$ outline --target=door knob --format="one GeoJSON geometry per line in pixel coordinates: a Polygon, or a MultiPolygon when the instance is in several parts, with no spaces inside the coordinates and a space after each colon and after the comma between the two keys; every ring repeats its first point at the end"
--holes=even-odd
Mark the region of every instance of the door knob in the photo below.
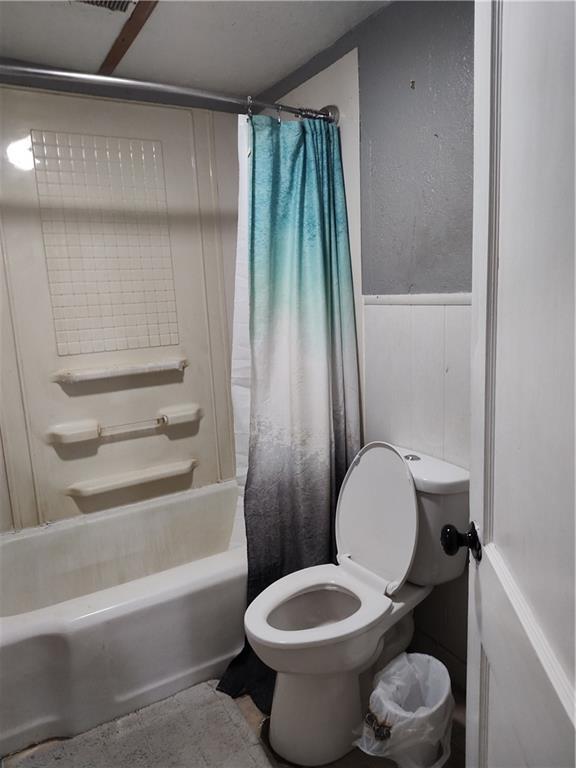
{"type": "Polygon", "coordinates": [[[442,528],[440,538],[441,544],[446,554],[451,556],[456,555],[461,546],[467,547],[471,552],[476,561],[480,562],[482,555],[482,549],[480,540],[474,523],[472,521],[468,529],[465,533],[460,533],[454,525],[448,524],[442,528]]]}

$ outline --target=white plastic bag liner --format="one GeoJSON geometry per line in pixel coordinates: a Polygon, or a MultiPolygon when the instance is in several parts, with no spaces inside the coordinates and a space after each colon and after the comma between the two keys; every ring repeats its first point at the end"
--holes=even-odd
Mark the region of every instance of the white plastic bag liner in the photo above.
{"type": "Polygon", "coordinates": [[[362,737],[355,744],[364,752],[375,756],[386,757],[396,762],[399,768],[441,768],[450,757],[450,742],[454,704],[448,671],[440,661],[428,655],[402,653],[390,662],[374,679],[374,689],[370,698],[370,709],[363,727],[362,737]]]}

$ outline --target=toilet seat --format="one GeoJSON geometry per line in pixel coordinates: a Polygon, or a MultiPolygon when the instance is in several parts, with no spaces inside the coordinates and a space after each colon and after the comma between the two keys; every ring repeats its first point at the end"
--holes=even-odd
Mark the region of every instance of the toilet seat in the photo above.
{"type": "Polygon", "coordinates": [[[362,581],[342,567],[331,564],[315,566],[297,571],[278,580],[261,593],[248,607],[245,614],[245,627],[248,638],[257,638],[259,643],[271,647],[287,647],[294,649],[330,644],[366,631],[383,618],[392,609],[392,601],[373,587],[362,581]],[[355,596],[360,602],[358,609],[346,618],[316,627],[305,629],[277,629],[268,622],[268,618],[274,610],[291,599],[306,592],[322,589],[322,587],[339,587],[355,596]]]}
{"type": "Polygon", "coordinates": [[[350,466],[341,487],[336,512],[336,535],[339,565],[319,565],[297,571],[278,580],[264,590],[248,607],[245,614],[245,628],[248,639],[270,648],[302,649],[336,643],[368,631],[394,607],[389,597],[403,585],[411,566],[416,548],[418,529],[418,516],[416,496],[412,475],[400,453],[388,443],[373,442],[361,449],[350,466]],[[301,594],[331,587],[339,587],[355,596],[360,602],[358,609],[345,618],[305,629],[278,629],[268,620],[274,610],[301,594]]]}

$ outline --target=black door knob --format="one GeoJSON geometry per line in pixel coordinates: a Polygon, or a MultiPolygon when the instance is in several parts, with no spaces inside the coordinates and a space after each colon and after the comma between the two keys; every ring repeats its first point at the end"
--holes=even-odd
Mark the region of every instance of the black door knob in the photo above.
{"type": "Polygon", "coordinates": [[[451,556],[456,555],[461,546],[467,547],[471,552],[473,557],[479,562],[482,556],[482,548],[475,525],[472,521],[468,529],[465,533],[460,533],[455,526],[448,524],[442,528],[440,538],[441,544],[446,554],[451,556]]]}

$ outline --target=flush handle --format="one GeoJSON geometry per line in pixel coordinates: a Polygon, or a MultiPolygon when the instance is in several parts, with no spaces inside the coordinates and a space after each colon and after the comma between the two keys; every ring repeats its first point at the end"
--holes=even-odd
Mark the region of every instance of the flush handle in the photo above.
{"type": "Polygon", "coordinates": [[[476,561],[480,562],[482,555],[482,549],[481,544],[475,524],[472,521],[468,529],[465,533],[460,533],[454,525],[448,524],[442,528],[440,538],[441,544],[446,554],[452,556],[456,555],[461,547],[467,547],[471,552],[476,561]]]}

